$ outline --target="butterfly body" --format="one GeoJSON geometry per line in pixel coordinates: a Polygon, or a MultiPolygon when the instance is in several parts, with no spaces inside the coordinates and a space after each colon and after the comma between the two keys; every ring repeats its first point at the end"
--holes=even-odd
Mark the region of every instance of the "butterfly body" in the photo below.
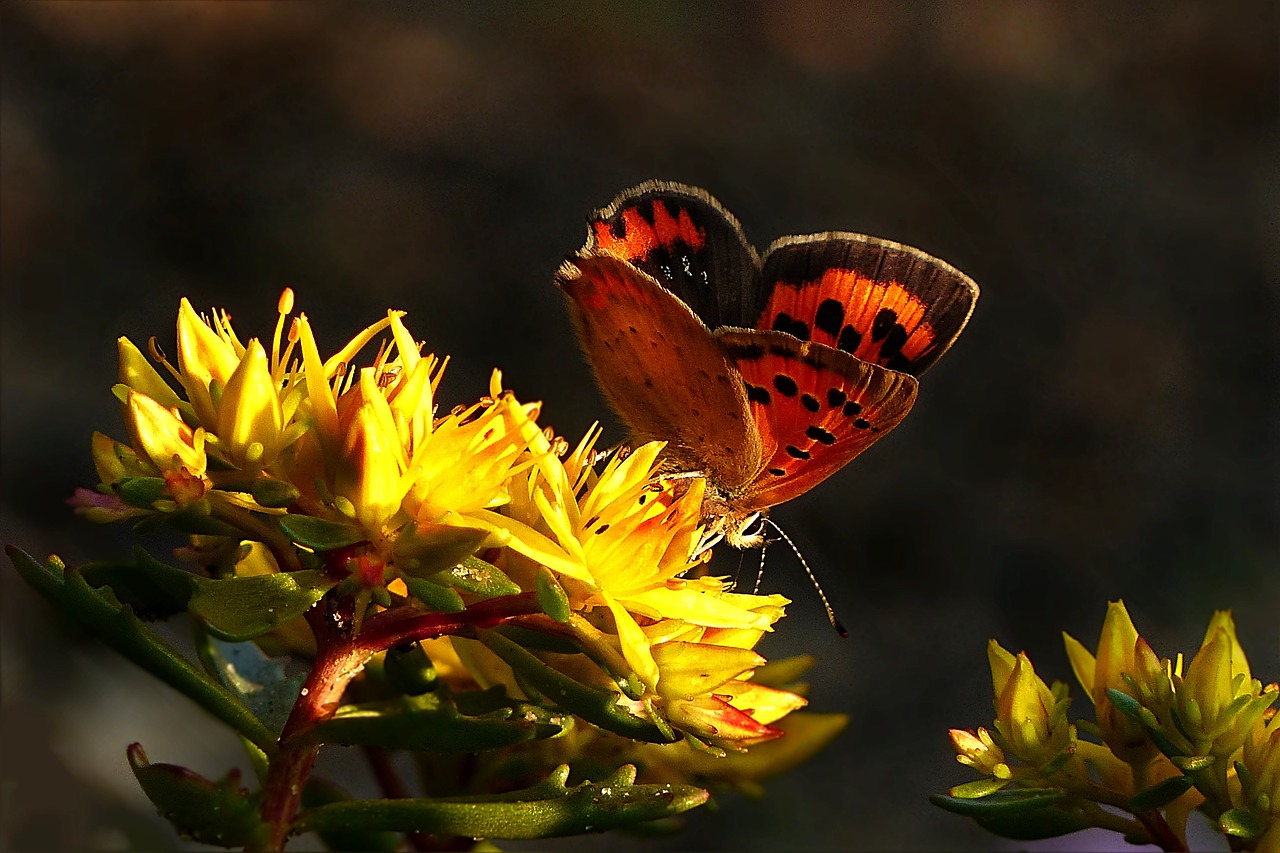
{"type": "Polygon", "coordinates": [[[703,508],[710,529],[740,548],[759,540],[745,531],[751,520],[820,483],[901,422],[915,401],[918,376],[943,354],[966,323],[977,295],[977,285],[953,267],[910,247],[858,234],[835,232],[776,240],[761,260],[732,216],[703,190],[673,183],[648,182],[625,192],[589,219],[587,243],[558,270],[557,283],[566,294],[579,339],[605,396],[638,441],[664,440],[669,470],[704,474],[709,486],[703,508]]]}

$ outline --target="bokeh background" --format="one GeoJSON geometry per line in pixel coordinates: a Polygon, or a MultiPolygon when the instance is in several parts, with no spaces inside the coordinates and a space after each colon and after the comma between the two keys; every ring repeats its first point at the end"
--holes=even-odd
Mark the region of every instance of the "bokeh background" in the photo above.
{"type": "MultiPolygon", "coordinates": [[[[117,335],[171,347],[178,298],[229,309],[243,335],[269,335],[277,294],[289,284],[330,346],[397,306],[432,350],[455,357],[442,392],[449,403],[475,399],[495,365],[522,398],[544,400],[544,421],[572,437],[606,414],[550,279],[562,256],[582,244],[585,214],[636,182],[657,176],[704,186],[735,212],[759,247],[786,233],[854,229],[917,245],[970,273],[984,289],[969,330],[923,384],[919,405],[904,426],[832,481],[774,513],[811,561],[853,636],[838,640],[790,554],[772,549],[764,585],[796,602],[765,654],[816,653],[811,706],[850,714],[852,726],[821,758],[768,784],[762,802],[731,796],[692,816],[685,835],[642,843],[597,837],[551,845],[556,849],[980,850],[996,843],[963,820],[930,807],[925,796],[970,778],[950,755],[945,729],[990,721],[986,638],[1029,652],[1046,678],[1071,678],[1059,631],[1094,642],[1107,601],[1122,597],[1159,652],[1194,651],[1213,608],[1232,608],[1257,675],[1280,678],[1280,7],[1273,3],[813,2],[603,4],[578,0],[553,4],[6,3],[0,8],[3,328],[3,541],[73,561],[126,553],[124,532],[79,523],[62,501],[77,485],[93,485],[89,431],[122,432],[111,388],[117,335]]],[[[235,742],[177,697],[102,652],[3,568],[2,847],[183,849],[138,791],[124,761],[124,745],[141,739],[152,757],[220,775],[235,742]]],[[[1077,837],[1038,849],[1073,849],[1101,841],[1077,837]]]]}

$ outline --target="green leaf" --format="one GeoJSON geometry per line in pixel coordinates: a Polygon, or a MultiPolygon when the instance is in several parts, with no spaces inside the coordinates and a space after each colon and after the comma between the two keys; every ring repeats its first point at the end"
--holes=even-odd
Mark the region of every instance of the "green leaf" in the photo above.
{"type": "Polygon", "coordinates": [[[433,578],[436,582],[449,584],[465,591],[487,598],[520,594],[523,590],[495,566],[479,558],[472,556],[464,559],[450,569],[439,573],[433,578]]]}
{"type": "Polygon", "coordinates": [[[368,745],[415,751],[453,753],[478,753],[530,740],[552,737],[562,733],[572,721],[563,716],[529,704],[509,702],[505,706],[478,716],[463,716],[455,704],[436,692],[381,702],[340,707],[334,716],[314,727],[315,736],[326,742],[368,745]]]}
{"type": "Polygon", "coordinates": [[[200,843],[228,848],[245,846],[269,830],[260,822],[258,799],[239,787],[239,769],[234,769],[221,781],[213,782],[185,768],[170,764],[150,764],[140,745],[135,743],[129,747],[127,754],[133,772],[144,792],[163,816],[181,833],[200,843]]]}
{"type": "Polygon", "coordinates": [[[635,769],[629,765],[604,781],[565,788],[569,767],[563,764],[545,782],[524,790],[488,796],[357,801],[323,806],[304,814],[295,825],[294,832],[322,831],[334,828],[384,829],[404,832],[417,831],[433,835],[476,838],[525,839],[567,836],[629,827],[672,816],[704,804],[710,796],[706,790],[687,785],[634,785],[635,769]]]}
{"type": "Polygon", "coordinates": [[[284,508],[293,504],[300,496],[299,490],[290,483],[267,477],[262,477],[254,480],[250,487],[250,493],[254,500],[259,506],[271,508],[284,508]]]}
{"type": "MultiPolygon", "coordinates": [[[[334,851],[350,851],[354,853],[393,853],[399,849],[400,834],[392,831],[350,829],[341,827],[322,831],[318,833],[328,849],[334,851]]],[[[350,802],[350,796],[334,783],[313,776],[303,790],[302,806],[305,810],[333,803],[350,802]]]]}
{"type": "Polygon", "coordinates": [[[297,514],[287,514],[277,519],[280,528],[293,541],[317,551],[328,551],[365,541],[366,537],[356,526],[317,518],[312,516],[297,514]]]}
{"type": "Polygon", "coordinates": [[[1142,722],[1141,710],[1143,706],[1136,699],[1121,691],[1114,688],[1108,688],[1106,692],[1108,697],[1116,708],[1137,722],[1142,722]]]}
{"type": "Polygon", "coordinates": [[[948,792],[949,797],[968,800],[986,797],[1000,790],[1009,784],[1011,780],[1003,780],[991,778],[986,778],[973,781],[952,787],[948,792]]]}
{"type": "Polygon", "coordinates": [[[461,597],[453,588],[441,585],[415,577],[404,577],[403,580],[410,594],[433,611],[443,613],[453,613],[462,612],[466,606],[461,597]]]}
{"type": "Polygon", "coordinates": [[[157,560],[141,548],[136,548],[134,562],[103,562],[91,563],[81,567],[80,572],[89,585],[95,587],[109,586],[117,600],[131,607],[140,618],[150,621],[167,617],[186,610],[190,599],[196,590],[195,577],[190,573],[167,565],[157,560]]]}
{"type": "Polygon", "coordinates": [[[394,545],[395,563],[402,572],[420,578],[427,578],[452,568],[474,554],[489,534],[483,530],[439,524],[412,524],[405,527],[398,536],[394,545]]]}
{"type": "Polygon", "coordinates": [[[276,752],[276,738],[236,696],[209,677],[136,617],[131,610],[114,599],[109,589],[99,591],[90,586],[76,570],[66,567],[54,557],[43,565],[17,548],[10,546],[5,549],[20,575],[43,596],[117,652],[185,695],[271,756],[276,752]]]}
{"type": "Polygon", "coordinates": [[[382,670],[388,682],[402,694],[414,696],[432,692],[438,687],[438,675],[433,662],[420,643],[414,642],[388,649],[383,660],[382,670]]]}
{"type": "Polygon", "coordinates": [[[241,530],[211,515],[212,506],[207,498],[172,512],[166,513],[161,516],[165,524],[183,533],[201,535],[237,537],[243,534],[241,530]]]}
{"type": "Polygon", "coordinates": [[[575,681],[542,661],[497,631],[481,632],[479,639],[491,650],[515,670],[516,674],[558,706],[599,727],[632,739],[656,743],[671,743],[675,737],[654,723],[635,716],[619,704],[620,695],[611,691],[602,691],[575,681]]]}
{"type": "Polygon", "coordinates": [[[229,643],[208,635],[198,649],[206,666],[229,689],[273,732],[281,732],[298,698],[299,692],[307,677],[303,673],[293,676],[286,676],[283,660],[268,657],[253,642],[229,643]]]}
{"type": "Polygon", "coordinates": [[[206,623],[211,633],[223,639],[235,642],[258,637],[288,622],[302,614],[337,583],[324,572],[319,570],[304,570],[294,572],[216,579],[196,578],[197,592],[189,604],[190,611],[206,623]]]}
{"type": "Polygon", "coordinates": [[[1035,840],[1060,836],[1091,827],[1093,823],[1084,813],[1070,805],[1067,793],[1060,789],[1005,789],[979,799],[970,799],[939,795],[929,797],[932,803],[949,811],[970,817],[990,832],[1003,837],[1018,840],[1035,840]]]}
{"type": "Polygon", "coordinates": [[[584,654],[584,650],[580,647],[569,637],[525,628],[516,625],[504,624],[501,630],[504,635],[525,649],[551,652],[559,654],[584,654]]]}
{"type": "Polygon", "coordinates": [[[123,477],[110,484],[112,491],[129,505],[145,509],[151,509],[154,502],[167,497],[166,482],[162,477],[123,477]]]}
{"type": "Polygon", "coordinates": [[[1170,757],[1171,762],[1179,769],[1186,773],[1193,773],[1201,771],[1211,766],[1216,762],[1216,758],[1211,755],[1197,755],[1193,756],[1181,755],[1170,757]]]}
{"type": "Polygon", "coordinates": [[[568,622],[572,613],[568,597],[564,590],[550,570],[543,567],[538,570],[536,581],[538,601],[544,612],[555,621],[563,624],[568,622]]]}
{"type": "Polygon", "coordinates": [[[1138,793],[1130,800],[1129,809],[1135,813],[1149,811],[1160,808],[1172,802],[1192,787],[1194,781],[1188,776],[1175,776],[1166,779],[1149,787],[1138,793]]]}
{"type": "Polygon", "coordinates": [[[1143,725],[1152,742],[1166,757],[1175,758],[1181,755],[1181,752],[1153,722],[1153,716],[1149,710],[1144,708],[1136,699],[1121,691],[1108,687],[1107,694],[1114,706],[1131,718],[1143,725]]]}
{"type": "Polygon", "coordinates": [[[1222,814],[1219,819],[1219,827],[1225,835],[1241,838],[1250,841],[1258,839],[1268,829],[1268,825],[1263,818],[1246,809],[1230,809],[1222,814]]]}

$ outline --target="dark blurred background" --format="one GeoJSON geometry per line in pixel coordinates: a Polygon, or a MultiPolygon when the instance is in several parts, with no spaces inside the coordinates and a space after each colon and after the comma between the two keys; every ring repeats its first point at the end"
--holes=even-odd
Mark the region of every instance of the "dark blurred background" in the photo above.
{"type": "MultiPolygon", "coordinates": [[[[442,388],[446,405],[476,399],[495,365],[522,398],[544,400],[543,421],[574,437],[605,413],[550,277],[561,259],[585,238],[584,215],[623,188],[653,176],[701,185],[721,199],[760,248],[782,234],[853,229],[916,245],[968,271],[984,289],[968,331],[923,384],[919,405],[903,427],[833,480],[774,513],[811,561],[853,636],[838,640],[790,554],[772,549],[764,585],[795,600],[765,654],[816,653],[811,707],[851,715],[851,728],[816,761],[768,783],[762,803],[735,796],[692,816],[686,834],[631,847],[696,850],[990,849],[995,841],[924,798],[971,776],[952,760],[945,729],[990,723],[986,638],[1029,652],[1046,679],[1071,678],[1059,631],[1094,644],[1107,601],[1122,597],[1158,652],[1195,651],[1213,608],[1232,608],[1257,676],[1280,677],[1280,203],[1280,6],[1274,3],[834,2],[553,4],[4,3],[2,19],[3,541],[75,561],[127,553],[125,531],[82,524],[62,502],[77,485],[93,485],[89,431],[123,434],[112,395],[116,336],[171,345],[178,298],[229,309],[242,336],[269,335],[280,288],[291,285],[330,348],[394,305],[431,350],[455,357],[442,388]]],[[[152,757],[220,776],[235,742],[180,698],[110,657],[3,568],[3,848],[183,848],[138,791],[124,761],[125,744],[141,739],[152,757]]],[[[598,836],[553,848],[616,850],[625,843],[598,836]]]]}

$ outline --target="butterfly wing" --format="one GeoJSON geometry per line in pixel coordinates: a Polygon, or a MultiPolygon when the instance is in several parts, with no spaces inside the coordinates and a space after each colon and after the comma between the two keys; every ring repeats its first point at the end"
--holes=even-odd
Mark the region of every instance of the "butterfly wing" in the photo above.
{"type": "Polygon", "coordinates": [[[759,256],[747,242],[738,221],[704,190],[671,182],[649,181],[621,193],[611,204],[589,217],[588,240],[580,254],[608,254],[630,263],[646,273],[681,300],[711,329],[723,326],[751,326],[759,314],[759,256]]]}
{"type": "Polygon", "coordinates": [[[762,509],[782,503],[811,489],[852,460],[903,421],[914,402],[918,385],[914,377],[856,358],[845,352],[774,331],[725,329],[716,336],[741,375],[761,439],[764,460],[753,479],[734,500],[740,510],[762,509]]]}
{"type": "Polygon", "coordinates": [[[566,295],[583,350],[589,358],[600,386],[611,406],[639,440],[667,440],[667,455],[685,469],[699,471],[729,490],[744,485],[760,467],[761,449],[742,380],[718,341],[688,307],[648,275],[614,256],[602,254],[573,257],[560,268],[556,281],[566,295]]]}
{"type": "Polygon", "coordinates": [[[918,376],[931,366],[951,345],[969,320],[979,291],[974,281],[947,263],[908,246],[865,235],[831,232],[809,236],[784,238],[774,243],[764,258],[763,273],[764,304],[754,327],[781,331],[849,353],[857,358],[918,376]]]}

